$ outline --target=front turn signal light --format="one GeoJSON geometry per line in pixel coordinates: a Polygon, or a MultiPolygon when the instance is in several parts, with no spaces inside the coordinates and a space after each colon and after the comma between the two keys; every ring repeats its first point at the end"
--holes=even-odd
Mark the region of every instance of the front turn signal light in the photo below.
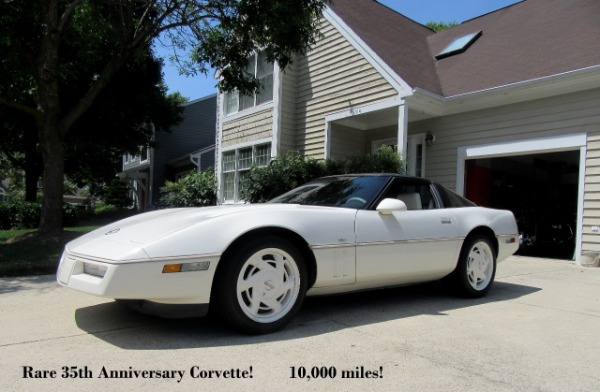
{"type": "Polygon", "coordinates": [[[163,266],[162,272],[165,273],[190,272],[191,271],[203,271],[208,269],[210,265],[210,261],[203,261],[201,262],[183,263],[171,264],[167,264],[163,266]]]}

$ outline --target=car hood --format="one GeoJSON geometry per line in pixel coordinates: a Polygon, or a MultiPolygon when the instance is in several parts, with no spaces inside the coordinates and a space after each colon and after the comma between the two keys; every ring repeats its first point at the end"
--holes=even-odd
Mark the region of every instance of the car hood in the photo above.
{"type": "MultiPolygon", "coordinates": [[[[275,213],[279,210],[324,208],[322,207],[310,207],[286,204],[246,204],[209,207],[182,208],[158,210],[141,214],[107,225],[89,233],[67,244],[67,250],[72,253],[100,259],[120,261],[151,259],[157,256],[151,247],[168,238],[183,237],[191,230],[195,233],[199,231],[194,228],[202,228],[202,235],[215,234],[216,227],[204,224],[216,218],[229,216],[229,222],[235,223],[236,218],[230,215],[249,213],[255,214],[255,218],[259,219],[264,212],[275,213]]],[[[177,249],[171,249],[173,256],[182,255],[177,253],[177,249]]]]}

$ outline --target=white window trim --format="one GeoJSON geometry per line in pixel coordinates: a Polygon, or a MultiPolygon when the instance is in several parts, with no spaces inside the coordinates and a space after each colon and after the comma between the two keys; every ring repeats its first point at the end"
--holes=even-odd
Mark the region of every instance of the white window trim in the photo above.
{"type": "Polygon", "coordinates": [[[525,140],[459,147],[457,157],[456,193],[464,196],[465,166],[466,160],[471,159],[489,158],[566,151],[579,151],[580,156],[578,186],[577,215],[576,231],[577,233],[575,251],[575,260],[577,265],[581,265],[581,255],[583,235],[583,212],[585,177],[587,142],[587,133],[576,133],[576,134],[530,139],[525,140]]]}

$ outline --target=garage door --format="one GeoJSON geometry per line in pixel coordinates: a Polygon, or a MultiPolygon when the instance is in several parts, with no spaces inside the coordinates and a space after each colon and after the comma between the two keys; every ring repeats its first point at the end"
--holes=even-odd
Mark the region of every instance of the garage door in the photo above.
{"type": "Polygon", "coordinates": [[[457,164],[456,189],[459,194],[464,194],[478,204],[485,206],[510,209],[518,219],[521,236],[521,244],[520,253],[526,255],[580,260],[582,233],[585,163],[587,137],[585,133],[568,135],[459,147],[457,164]]]}
{"type": "Polygon", "coordinates": [[[579,150],[515,156],[474,159],[465,161],[465,196],[479,205],[493,208],[510,209],[517,219],[521,236],[519,254],[540,257],[571,259],[575,252],[579,175],[579,150]]]}

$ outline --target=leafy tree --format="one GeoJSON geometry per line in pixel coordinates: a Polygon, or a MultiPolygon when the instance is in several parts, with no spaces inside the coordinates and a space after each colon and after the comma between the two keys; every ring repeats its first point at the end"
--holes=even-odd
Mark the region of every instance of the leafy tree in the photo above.
{"type": "Polygon", "coordinates": [[[437,33],[451,28],[456,26],[460,23],[454,22],[435,22],[431,21],[426,23],[425,26],[437,33]]]}
{"type": "Polygon", "coordinates": [[[237,87],[242,92],[249,92],[258,87],[258,80],[244,72],[248,56],[259,48],[264,49],[270,61],[277,61],[283,68],[290,63],[294,54],[302,51],[315,40],[317,25],[325,0],[104,0],[35,0],[31,2],[2,0],[0,19],[0,105],[14,109],[31,117],[35,123],[43,162],[44,195],[40,228],[41,233],[62,230],[62,199],[67,147],[76,124],[92,109],[121,69],[146,54],[150,43],[161,34],[165,34],[179,47],[192,49],[194,63],[189,64],[193,71],[207,71],[209,66],[220,70],[219,86],[226,91],[237,87]]]}
{"type": "MultiPolygon", "coordinates": [[[[66,138],[67,149],[66,154],[65,174],[80,186],[87,184],[93,189],[103,189],[120,169],[122,161],[122,155],[126,152],[137,153],[139,146],[149,144],[153,129],[149,124],[158,130],[164,130],[180,119],[182,97],[178,95],[166,96],[166,89],[163,85],[161,72],[162,62],[153,58],[152,53],[148,52],[123,67],[116,75],[113,82],[98,96],[95,105],[82,116],[73,126],[66,138]]],[[[0,118],[3,135],[0,147],[13,166],[25,172],[25,201],[36,201],[37,184],[42,172],[42,155],[40,150],[36,126],[32,118],[9,107],[0,107],[0,118]]],[[[65,94],[76,96],[81,81],[77,81],[63,88],[65,94]]],[[[93,70],[78,69],[79,75],[84,75],[93,70]]]]}

